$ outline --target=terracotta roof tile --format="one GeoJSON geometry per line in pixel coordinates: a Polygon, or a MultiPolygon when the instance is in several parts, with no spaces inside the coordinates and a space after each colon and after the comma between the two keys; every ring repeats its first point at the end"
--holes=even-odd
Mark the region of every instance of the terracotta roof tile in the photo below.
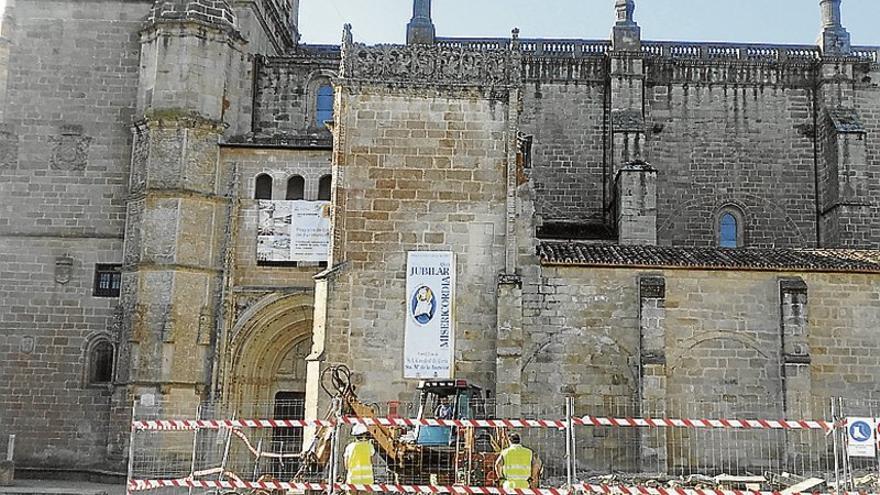
{"type": "Polygon", "coordinates": [[[638,266],[642,267],[741,270],[851,272],[880,272],[880,251],[834,250],[754,249],[686,248],[675,248],[651,246],[628,246],[560,241],[547,241],[539,244],[537,251],[543,264],[550,265],[594,266],[638,266]]]}

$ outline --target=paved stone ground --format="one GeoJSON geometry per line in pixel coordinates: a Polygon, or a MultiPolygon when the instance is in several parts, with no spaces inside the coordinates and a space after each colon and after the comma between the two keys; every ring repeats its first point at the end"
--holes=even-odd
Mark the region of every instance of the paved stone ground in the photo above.
{"type": "Polygon", "coordinates": [[[0,487],[0,495],[122,495],[126,492],[124,484],[107,484],[73,481],[51,480],[15,480],[14,486],[6,487],[0,487]]]}

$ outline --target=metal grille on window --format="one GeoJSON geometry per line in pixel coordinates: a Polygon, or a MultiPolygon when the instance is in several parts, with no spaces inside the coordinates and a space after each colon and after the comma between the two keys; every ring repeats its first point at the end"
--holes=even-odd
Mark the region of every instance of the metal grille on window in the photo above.
{"type": "Polygon", "coordinates": [[[121,286],[121,265],[97,265],[95,272],[94,296],[101,297],[119,297],[121,286]]]}

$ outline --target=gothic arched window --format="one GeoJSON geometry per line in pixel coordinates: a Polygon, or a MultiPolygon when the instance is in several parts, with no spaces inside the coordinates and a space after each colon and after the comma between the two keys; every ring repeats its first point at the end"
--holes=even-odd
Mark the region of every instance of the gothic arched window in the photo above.
{"type": "Polygon", "coordinates": [[[295,175],[290,177],[287,183],[287,189],[286,200],[304,200],[305,182],[303,176],[295,175]]]}
{"type": "Polygon", "coordinates": [[[271,200],[272,196],[273,182],[272,177],[267,174],[261,174],[256,177],[255,184],[255,199],[260,200],[271,200]]]}
{"type": "Polygon", "coordinates": [[[318,88],[316,98],[316,122],[319,127],[324,127],[325,122],[333,120],[334,91],[332,86],[328,84],[324,84],[318,88]]]}

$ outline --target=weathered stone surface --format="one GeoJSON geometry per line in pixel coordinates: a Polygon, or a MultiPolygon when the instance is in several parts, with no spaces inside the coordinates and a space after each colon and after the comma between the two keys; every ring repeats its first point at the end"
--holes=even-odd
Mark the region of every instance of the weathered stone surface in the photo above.
{"type": "MultiPolygon", "coordinates": [[[[850,47],[833,0],[826,0],[822,47],[641,41],[632,0],[620,0],[612,40],[436,39],[426,1],[417,0],[410,46],[356,44],[347,29],[342,46],[296,47],[298,2],[198,0],[122,1],[16,0],[0,34],[0,401],[0,430],[19,434],[18,461],[25,467],[124,469],[130,399],[148,393],[184,411],[212,393],[246,415],[246,400],[272,401],[275,391],[303,392],[314,415],[326,400],[316,381],[329,363],[347,363],[366,400],[410,400],[414,384],[401,379],[405,255],[408,250],[453,250],[459,264],[457,374],[494,391],[507,414],[560,415],[561,395],[574,395],[579,411],[636,415],[718,414],[781,417],[832,395],[877,397],[878,262],[880,207],[875,203],[880,149],[872,144],[880,127],[878,48],[850,47]],[[313,265],[269,266],[256,262],[254,180],[261,173],[273,178],[272,197],[285,198],[288,179],[301,176],[305,200],[316,199],[321,178],[333,173],[333,252],[330,268],[313,265]],[[109,340],[118,352],[113,385],[86,383],[87,351],[97,338],[109,340]],[[720,211],[741,211],[743,244],[753,250],[716,250],[720,211]],[[120,298],[94,297],[96,264],[122,264],[120,298]],[[336,114],[330,127],[317,120],[317,89],[332,83],[336,114]],[[538,240],[536,231],[558,238],[589,237],[590,244],[538,240]],[[647,160],[655,169],[626,170],[627,162],[647,160]],[[729,409],[694,409],[697,400],[729,409]],[[835,253],[825,247],[872,249],[835,253]]],[[[639,454],[616,459],[616,468],[709,462],[666,438],[597,435],[578,444],[588,469],[596,448],[639,448],[639,454]]],[[[740,461],[762,457],[746,442],[740,461]]]]}

